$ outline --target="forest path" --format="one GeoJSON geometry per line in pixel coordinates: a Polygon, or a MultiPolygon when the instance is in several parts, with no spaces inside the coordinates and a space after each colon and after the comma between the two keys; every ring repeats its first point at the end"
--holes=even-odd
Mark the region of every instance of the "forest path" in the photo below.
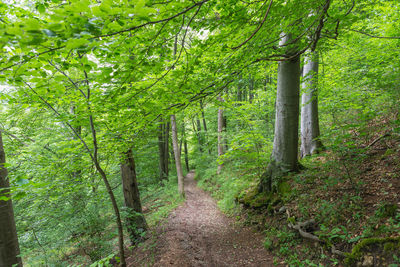
{"type": "Polygon", "coordinates": [[[134,251],[132,256],[128,260],[129,266],[176,266],[180,267],[193,266],[219,267],[226,266],[273,266],[272,257],[263,247],[263,235],[259,233],[255,233],[251,229],[237,225],[234,220],[227,217],[219,210],[215,201],[205,192],[199,188],[194,180],[194,172],[190,171],[185,178],[185,186],[186,202],[179,207],[170,214],[166,223],[159,227],[157,240],[149,255],[149,250],[134,251]]]}

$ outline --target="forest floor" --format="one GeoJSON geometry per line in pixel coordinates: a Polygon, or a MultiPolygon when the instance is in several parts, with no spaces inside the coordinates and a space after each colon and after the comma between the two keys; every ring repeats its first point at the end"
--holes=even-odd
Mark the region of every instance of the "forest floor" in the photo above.
{"type": "Polygon", "coordinates": [[[273,257],[263,246],[264,235],[251,228],[241,226],[233,219],[227,217],[219,210],[215,201],[209,194],[200,189],[194,179],[195,174],[192,170],[185,178],[185,189],[186,201],[169,215],[166,221],[157,227],[146,241],[138,247],[134,248],[127,260],[128,266],[177,266],[181,267],[190,266],[273,266],[273,257]]]}

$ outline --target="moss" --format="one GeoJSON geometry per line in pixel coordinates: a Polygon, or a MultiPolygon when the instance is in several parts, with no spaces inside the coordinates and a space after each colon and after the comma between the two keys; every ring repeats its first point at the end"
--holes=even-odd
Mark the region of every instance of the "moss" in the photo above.
{"type": "Polygon", "coordinates": [[[248,190],[241,193],[237,198],[239,202],[249,207],[255,208],[259,208],[266,207],[267,209],[272,211],[274,206],[278,204],[282,201],[279,195],[275,193],[269,192],[263,192],[259,193],[257,188],[253,187],[248,190]]]}
{"type": "Polygon", "coordinates": [[[362,240],[362,241],[355,246],[353,247],[352,252],[348,254],[344,262],[347,266],[353,266],[360,260],[363,255],[363,253],[367,251],[370,246],[374,245],[378,245],[383,246],[384,253],[385,252],[393,251],[397,251],[400,247],[400,237],[389,237],[387,238],[370,238],[362,240]]]}
{"type": "Polygon", "coordinates": [[[287,195],[291,192],[291,188],[289,183],[287,182],[281,182],[278,186],[278,193],[283,196],[287,195]]]}

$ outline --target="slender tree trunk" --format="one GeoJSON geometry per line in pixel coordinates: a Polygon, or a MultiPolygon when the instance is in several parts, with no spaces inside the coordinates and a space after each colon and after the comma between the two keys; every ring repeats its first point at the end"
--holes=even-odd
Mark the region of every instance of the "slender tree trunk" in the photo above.
{"type": "Polygon", "coordinates": [[[3,143],[2,138],[2,132],[0,131],[0,267],[9,267],[15,265],[22,266],[22,261],[19,256],[20,252],[15,222],[12,202],[9,188],[8,173],[6,167],[4,166],[5,162],[5,155],[3,143]],[[2,197],[8,198],[6,200],[1,198],[2,197]]]}
{"type": "Polygon", "coordinates": [[[203,149],[201,143],[201,139],[200,134],[198,130],[195,125],[194,120],[193,118],[192,120],[192,124],[193,130],[196,134],[197,139],[200,153],[204,152],[203,151],[203,149]]]}
{"type": "Polygon", "coordinates": [[[184,180],[182,168],[181,163],[181,157],[179,152],[178,141],[177,131],[176,120],[175,115],[171,115],[172,136],[173,147],[177,172],[178,180],[178,188],[180,195],[184,196],[184,180]]]}
{"type": "Polygon", "coordinates": [[[189,163],[188,154],[187,143],[185,129],[185,124],[183,124],[182,129],[182,138],[180,142],[180,155],[182,152],[182,144],[184,148],[184,150],[185,166],[188,173],[189,171],[189,163]]]}
{"type": "Polygon", "coordinates": [[[133,154],[131,148],[124,154],[124,162],[120,165],[121,171],[122,183],[124,199],[125,206],[129,209],[129,215],[127,219],[127,226],[132,246],[139,242],[143,241],[143,233],[146,231],[147,227],[146,221],[142,213],[142,208],[138,186],[137,181],[135,165],[133,154]]]}
{"type": "Polygon", "coordinates": [[[168,171],[169,155],[168,151],[169,147],[169,123],[164,123],[161,119],[161,122],[159,126],[158,135],[159,160],[159,173],[160,181],[168,179],[168,171]]]}
{"type": "Polygon", "coordinates": [[[254,98],[254,82],[255,84],[254,78],[250,76],[249,81],[249,103],[252,103],[254,98]]]}
{"type": "MultiPolygon", "coordinates": [[[[241,75],[240,73],[238,82],[237,87],[237,101],[240,102],[243,100],[242,97],[242,73],[241,75]]],[[[238,103],[239,107],[241,104],[242,103],[238,103]]]]}
{"type": "MultiPolygon", "coordinates": [[[[223,142],[224,138],[223,135],[224,123],[223,108],[220,106],[218,110],[218,157],[221,157],[224,153],[224,146],[223,142]]],[[[223,165],[224,164],[220,163],[218,164],[217,173],[218,175],[221,174],[222,169],[223,165]]],[[[218,99],[221,102],[223,102],[223,100],[221,96],[219,96],[218,99]]]]}
{"type": "Polygon", "coordinates": [[[189,165],[188,150],[186,137],[185,136],[184,142],[184,146],[185,160],[185,164],[187,172],[191,171],[190,170],[189,165]]]}
{"type": "Polygon", "coordinates": [[[208,136],[206,120],[205,119],[204,108],[202,100],[200,100],[200,103],[201,113],[203,125],[205,136],[205,138],[206,142],[205,142],[207,146],[209,154],[210,155],[212,154],[211,150],[209,146],[208,140],[208,136]]]}
{"type": "MultiPolygon", "coordinates": [[[[266,172],[262,175],[259,191],[266,191],[275,190],[282,176],[282,172],[294,171],[298,170],[299,165],[298,160],[298,131],[299,109],[300,62],[299,56],[294,56],[289,60],[279,62],[278,71],[276,109],[275,130],[274,136],[273,151],[271,157],[271,161],[266,172]]],[[[290,41],[290,35],[286,35],[281,42],[280,46],[290,41]]],[[[296,53],[295,51],[288,51],[287,54],[292,55],[296,53]]],[[[287,49],[294,49],[290,45],[287,49]]]]}
{"type": "Polygon", "coordinates": [[[228,151],[229,147],[228,146],[228,137],[226,136],[227,130],[227,116],[223,115],[223,125],[222,130],[225,134],[225,135],[223,139],[224,147],[224,151],[228,151]]]}
{"type": "Polygon", "coordinates": [[[169,139],[170,133],[170,124],[168,121],[165,126],[164,141],[164,146],[165,144],[164,151],[164,170],[166,174],[166,175],[168,179],[169,173],[169,168],[170,156],[169,147],[170,137],[169,139]]]}
{"type": "Polygon", "coordinates": [[[301,122],[301,146],[300,150],[301,158],[319,152],[323,147],[320,137],[318,110],[318,67],[319,63],[318,58],[318,53],[314,51],[304,57],[303,80],[302,87],[304,91],[302,95],[301,122]]]}
{"type": "Polygon", "coordinates": [[[100,164],[98,160],[98,151],[97,136],[92,115],[90,115],[89,118],[92,135],[94,151],[93,152],[92,159],[95,165],[96,169],[99,173],[106,187],[106,190],[110,198],[116,219],[116,221],[118,232],[118,243],[120,258],[120,263],[121,267],[126,267],[126,263],[124,247],[124,242],[123,229],[120,212],[113,191],[109,182],[106,174],[100,164]]]}
{"type": "Polygon", "coordinates": [[[197,130],[199,138],[199,146],[202,148],[204,148],[204,138],[201,126],[201,124],[200,120],[198,116],[196,116],[196,120],[197,130]]]}

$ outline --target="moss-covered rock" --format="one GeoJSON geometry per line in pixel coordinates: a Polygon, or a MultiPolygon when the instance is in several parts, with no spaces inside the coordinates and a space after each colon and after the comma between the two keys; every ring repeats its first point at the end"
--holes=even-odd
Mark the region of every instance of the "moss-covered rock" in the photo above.
{"type": "Polygon", "coordinates": [[[344,262],[348,266],[369,266],[364,264],[366,260],[372,258],[373,266],[387,266],[393,262],[393,255],[400,257],[400,237],[390,237],[386,238],[371,238],[365,239],[352,248],[352,252],[348,254],[344,262]]]}

